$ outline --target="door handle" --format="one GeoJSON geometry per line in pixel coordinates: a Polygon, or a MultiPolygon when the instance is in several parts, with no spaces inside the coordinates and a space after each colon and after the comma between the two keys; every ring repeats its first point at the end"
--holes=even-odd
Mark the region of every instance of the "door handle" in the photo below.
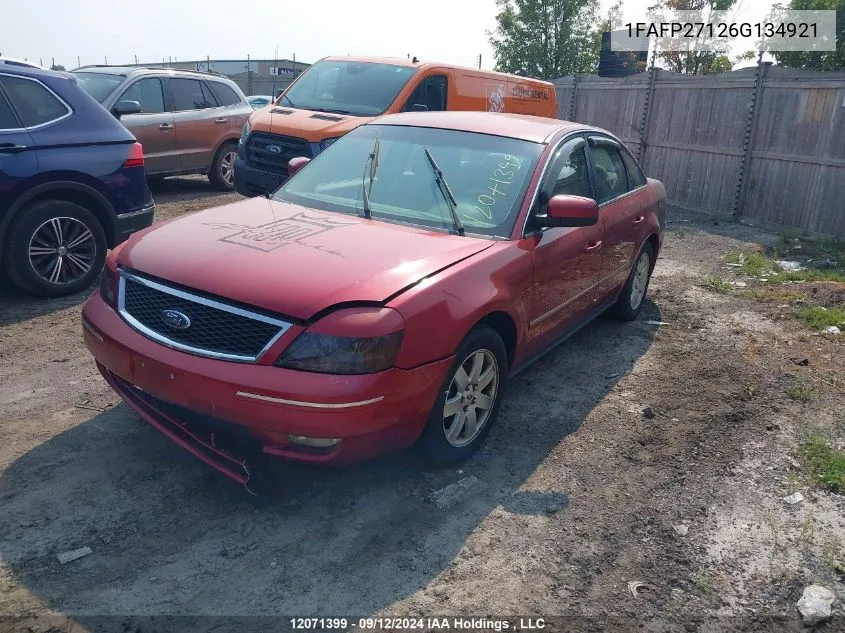
{"type": "Polygon", "coordinates": [[[217,124],[222,124],[226,123],[228,119],[224,117],[219,117],[214,120],[214,122],[217,124]]]}
{"type": "Polygon", "coordinates": [[[602,245],[604,241],[598,240],[591,240],[585,249],[585,252],[590,252],[599,249],[602,245]]]}
{"type": "Polygon", "coordinates": [[[25,151],[27,148],[27,146],[10,143],[0,143],[0,153],[15,154],[25,151]]]}
{"type": "Polygon", "coordinates": [[[170,123],[163,123],[159,125],[159,129],[162,130],[168,130],[173,129],[174,125],[170,123]]]}
{"type": "Polygon", "coordinates": [[[633,224],[636,225],[638,225],[642,223],[645,219],[645,217],[643,216],[638,216],[633,220],[633,224]]]}

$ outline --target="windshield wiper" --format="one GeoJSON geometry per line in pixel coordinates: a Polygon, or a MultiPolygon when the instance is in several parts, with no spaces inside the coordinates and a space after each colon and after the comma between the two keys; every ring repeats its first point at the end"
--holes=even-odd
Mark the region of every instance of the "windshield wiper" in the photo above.
{"type": "Polygon", "coordinates": [[[425,154],[434,172],[437,184],[446,201],[452,216],[454,227],[457,234],[463,236],[465,232],[457,211],[457,203],[451,190],[436,162],[434,157],[428,148],[424,148],[425,154]]]}
{"type": "Polygon", "coordinates": [[[366,218],[371,219],[371,214],[370,201],[369,196],[375,174],[378,167],[378,159],[380,148],[380,142],[377,136],[372,151],[368,156],[364,168],[364,173],[362,177],[363,199],[363,211],[366,218]],[[369,172],[369,183],[367,183],[367,176],[369,172]]]}
{"type": "Polygon", "coordinates": [[[297,108],[297,107],[290,99],[287,95],[283,95],[282,98],[282,100],[287,100],[288,104],[291,106],[289,107],[297,108]]]}

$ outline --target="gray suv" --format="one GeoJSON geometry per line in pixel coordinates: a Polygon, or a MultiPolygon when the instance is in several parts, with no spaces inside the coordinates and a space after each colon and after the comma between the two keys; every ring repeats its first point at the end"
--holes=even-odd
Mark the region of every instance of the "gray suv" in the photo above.
{"type": "Polygon", "coordinates": [[[236,84],[224,76],[218,74],[161,68],[98,66],[85,66],[72,71],[80,86],[115,116],[132,132],[143,147],[147,180],[153,180],[168,176],[190,174],[207,174],[212,185],[221,190],[233,190],[233,164],[241,131],[253,110],[236,84]]]}

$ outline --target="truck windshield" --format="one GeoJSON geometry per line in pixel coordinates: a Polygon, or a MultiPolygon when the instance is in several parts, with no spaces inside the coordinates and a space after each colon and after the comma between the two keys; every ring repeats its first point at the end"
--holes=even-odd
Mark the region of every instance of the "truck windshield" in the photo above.
{"type": "Polygon", "coordinates": [[[124,75],[106,73],[84,72],[74,72],[73,74],[78,80],[79,86],[98,102],[102,104],[112,93],[125,79],[124,75]]]}
{"type": "Polygon", "coordinates": [[[296,108],[323,111],[330,111],[359,116],[376,116],[384,113],[417,69],[412,67],[375,63],[340,60],[325,60],[313,64],[285,93],[281,103],[296,108]]]}
{"type": "Polygon", "coordinates": [[[273,198],[316,209],[354,214],[364,214],[364,187],[368,192],[367,201],[373,220],[394,221],[454,232],[462,226],[467,234],[507,237],[511,235],[523,199],[543,146],[526,140],[446,129],[389,125],[364,125],[343,136],[292,177],[273,194],[273,198]],[[427,153],[436,157],[436,162],[454,197],[454,206],[440,187],[427,153]],[[371,181],[365,174],[374,159],[378,167],[368,171],[375,174],[371,181]]]}

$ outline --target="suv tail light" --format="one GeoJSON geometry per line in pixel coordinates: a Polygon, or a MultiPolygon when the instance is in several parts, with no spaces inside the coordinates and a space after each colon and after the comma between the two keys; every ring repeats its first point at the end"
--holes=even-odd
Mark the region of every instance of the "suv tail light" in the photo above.
{"type": "Polygon", "coordinates": [[[130,148],[129,154],[123,166],[124,168],[135,167],[143,167],[144,163],[143,148],[141,143],[135,142],[130,148]]]}

